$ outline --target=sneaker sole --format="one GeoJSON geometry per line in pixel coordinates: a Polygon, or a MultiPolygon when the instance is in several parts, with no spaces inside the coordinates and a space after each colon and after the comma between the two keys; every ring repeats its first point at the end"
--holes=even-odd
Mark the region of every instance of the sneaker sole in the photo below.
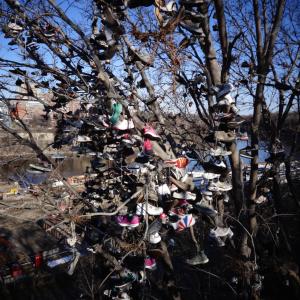
{"type": "Polygon", "coordinates": [[[154,270],[158,267],[155,265],[151,267],[149,267],[145,266],[145,269],[152,270],[154,270]]]}
{"type": "Polygon", "coordinates": [[[205,264],[209,262],[209,259],[207,259],[205,260],[200,262],[194,263],[186,261],[187,264],[191,265],[195,266],[193,265],[198,265],[205,264]]]}
{"type": "Polygon", "coordinates": [[[130,224],[129,227],[134,228],[138,227],[140,224],[130,224]]]}
{"type": "Polygon", "coordinates": [[[118,223],[118,225],[120,225],[122,227],[129,227],[130,225],[131,224],[126,224],[122,223],[124,224],[118,223]]]}

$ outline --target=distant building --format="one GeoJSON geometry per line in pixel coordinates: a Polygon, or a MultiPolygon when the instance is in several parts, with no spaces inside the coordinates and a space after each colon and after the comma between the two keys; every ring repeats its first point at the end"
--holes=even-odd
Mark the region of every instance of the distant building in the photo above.
{"type": "MultiPolygon", "coordinates": [[[[15,107],[18,106],[20,110],[20,117],[26,122],[30,121],[34,121],[33,125],[45,125],[45,120],[43,117],[47,113],[44,109],[44,103],[50,106],[54,104],[52,101],[53,95],[49,92],[47,93],[43,92],[39,89],[35,88],[30,88],[35,96],[35,97],[24,95],[27,94],[27,89],[25,85],[23,85],[19,88],[18,92],[25,94],[23,95],[17,95],[15,101],[11,101],[11,105],[15,107]],[[40,102],[34,98],[37,97],[40,101],[40,102]]],[[[60,111],[65,112],[73,111],[73,113],[80,108],[80,100],[72,100],[67,104],[65,108],[60,109],[60,111]]],[[[48,117],[49,117],[48,121],[49,121],[48,125],[54,125],[53,113],[50,113],[48,117]]]]}
{"type": "Polygon", "coordinates": [[[9,110],[6,104],[5,103],[0,101],[0,122],[4,123],[5,126],[10,127],[11,125],[11,120],[9,114],[9,110]]]}

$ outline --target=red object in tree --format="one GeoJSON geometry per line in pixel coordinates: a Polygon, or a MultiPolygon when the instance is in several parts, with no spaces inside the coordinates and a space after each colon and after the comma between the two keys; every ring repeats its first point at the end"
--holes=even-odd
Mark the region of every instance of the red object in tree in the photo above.
{"type": "Polygon", "coordinates": [[[36,254],[34,260],[34,264],[35,268],[39,268],[43,265],[42,264],[43,259],[42,254],[36,254]]]}
{"type": "Polygon", "coordinates": [[[21,266],[18,264],[14,264],[13,266],[12,264],[11,271],[11,276],[15,278],[20,277],[23,273],[21,266]]]}
{"type": "Polygon", "coordinates": [[[15,108],[14,107],[11,111],[11,117],[13,118],[17,118],[21,119],[24,118],[24,117],[27,113],[26,109],[18,102],[17,101],[15,108]]]}

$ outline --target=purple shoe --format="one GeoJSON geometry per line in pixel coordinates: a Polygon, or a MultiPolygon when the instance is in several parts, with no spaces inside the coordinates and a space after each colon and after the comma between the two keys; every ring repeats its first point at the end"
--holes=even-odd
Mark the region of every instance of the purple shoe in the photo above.
{"type": "Polygon", "coordinates": [[[117,216],[116,220],[119,225],[123,227],[127,227],[130,226],[130,223],[127,216],[123,216],[119,215],[121,216],[117,216]]]}

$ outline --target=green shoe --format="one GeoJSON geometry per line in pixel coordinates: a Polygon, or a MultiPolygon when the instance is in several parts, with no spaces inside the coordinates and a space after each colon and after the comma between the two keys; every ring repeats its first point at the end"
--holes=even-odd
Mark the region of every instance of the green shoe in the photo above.
{"type": "Polygon", "coordinates": [[[115,125],[118,121],[122,112],[122,104],[118,103],[114,103],[112,108],[113,112],[112,116],[110,118],[110,122],[113,124],[111,125],[115,125]]]}

